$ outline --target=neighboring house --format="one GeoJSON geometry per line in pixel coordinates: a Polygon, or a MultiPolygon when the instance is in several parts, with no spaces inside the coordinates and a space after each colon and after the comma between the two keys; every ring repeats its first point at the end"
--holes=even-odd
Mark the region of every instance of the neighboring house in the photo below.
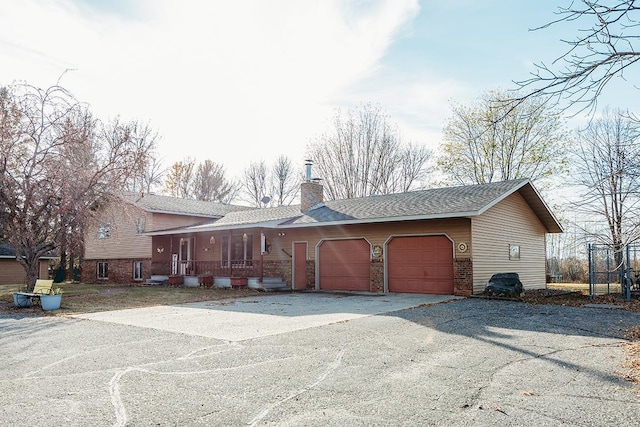
{"type": "MultiPolygon", "coordinates": [[[[26,274],[22,265],[16,260],[14,248],[11,245],[0,243],[0,285],[5,284],[9,284],[26,285],[26,274]]],[[[39,277],[45,279],[49,278],[49,268],[51,260],[58,259],[54,254],[46,254],[40,258],[39,277]]]]}
{"type": "MultiPolygon", "coordinates": [[[[152,239],[144,231],[188,226],[216,220],[237,209],[247,210],[251,208],[245,207],[171,197],[151,194],[125,193],[122,197],[102,210],[100,223],[89,228],[85,236],[85,252],[82,264],[82,281],[89,283],[101,282],[120,283],[141,282],[150,278],[152,267],[152,239]]],[[[168,246],[167,255],[181,248],[168,246]]],[[[183,246],[185,259],[190,256],[189,249],[183,246]]]]}
{"type": "MultiPolygon", "coordinates": [[[[119,231],[124,234],[104,239],[87,244],[87,260],[108,262],[109,274],[103,274],[99,263],[94,265],[94,279],[124,279],[126,274],[112,275],[111,259],[123,259],[137,238],[136,251],[145,262],[150,258],[150,275],[156,278],[172,276],[217,276],[216,280],[241,279],[261,282],[278,277],[293,289],[337,290],[376,292],[404,292],[467,295],[481,293],[492,274],[500,272],[517,272],[526,289],[545,288],[546,234],[563,232],[561,226],[531,183],[527,179],[324,202],[322,185],[310,180],[301,184],[301,205],[260,209],[229,207],[213,204],[207,214],[188,216],[184,208],[177,217],[174,212],[194,202],[188,200],[178,201],[173,214],[163,212],[162,221],[154,219],[161,214],[139,200],[135,203],[146,216],[146,233],[135,238],[131,237],[134,223],[132,219],[119,231]]],[[[147,263],[139,279],[148,277],[147,263]]]]}

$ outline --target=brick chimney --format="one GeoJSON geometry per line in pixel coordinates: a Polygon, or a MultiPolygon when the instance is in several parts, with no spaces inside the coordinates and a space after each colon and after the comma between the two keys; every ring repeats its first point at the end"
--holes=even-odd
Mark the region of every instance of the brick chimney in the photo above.
{"type": "Polygon", "coordinates": [[[301,185],[301,212],[306,212],[311,208],[320,204],[323,203],[323,187],[319,182],[319,178],[311,178],[311,170],[312,160],[306,160],[305,167],[306,165],[306,172],[305,181],[301,185]]]}

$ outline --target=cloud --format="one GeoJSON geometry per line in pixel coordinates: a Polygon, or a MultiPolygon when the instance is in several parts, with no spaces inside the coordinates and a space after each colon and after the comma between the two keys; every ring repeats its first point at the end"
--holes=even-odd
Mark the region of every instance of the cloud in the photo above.
{"type": "Polygon", "coordinates": [[[0,2],[0,62],[11,65],[0,70],[0,85],[20,78],[39,85],[52,84],[67,67],[77,70],[64,76],[63,84],[82,100],[89,102],[100,118],[120,116],[147,121],[163,135],[161,149],[167,163],[189,156],[225,163],[232,173],[248,165],[250,160],[273,159],[284,152],[297,161],[303,157],[306,141],[319,131],[335,102],[355,83],[371,75],[399,32],[419,12],[416,0],[358,1],[242,1],[224,2],[195,0],[139,2],[134,10],[124,2],[113,3],[108,10],[98,8],[94,3],[65,0],[24,0],[20,2],[0,2]]]}

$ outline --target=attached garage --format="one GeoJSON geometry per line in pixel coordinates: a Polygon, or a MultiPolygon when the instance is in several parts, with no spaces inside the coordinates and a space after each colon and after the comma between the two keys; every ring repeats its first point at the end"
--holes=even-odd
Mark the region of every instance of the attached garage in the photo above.
{"type": "Polygon", "coordinates": [[[443,235],[413,236],[393,237],[387,246],[388,292],[439,294],[454,294],[453,253],[453,243],[449,238],[443,235]]]}
{"type": "Polygon", "coordinates": [[[318,254],[319,258],[318,262],[319,266],[319,288],[323,290],[370,291],[370,245],[368,241],[364,239],[346,239],[344,240],[325,240],[320,243],[318,254]]]}

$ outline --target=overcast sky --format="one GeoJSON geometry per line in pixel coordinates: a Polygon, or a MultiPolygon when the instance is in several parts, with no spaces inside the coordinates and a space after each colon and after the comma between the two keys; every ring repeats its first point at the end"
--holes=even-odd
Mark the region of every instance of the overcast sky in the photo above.
{"type": "MultiPolygon", "coordinates": [[[[437,149],[441,141],[441,126],[449,114],[449,101],[465,103],[487,89],[513,87],[512,81],[526,79],[538,62],[550,63],[567,47],[559,40],[575,38],[575,27],[564,25],[533,32],[528,30],[551,21],[558,6],[570,0],[422,0],[317,0],[225,0],[1,0],[0,5],[0,86],[21,80],[44,87],[54,83],[66,69],[73,69],[60,82],[104,120],[115,116],[147,122],[162,135],[159,151],[166,165],[189,156],[221,162],[234,177],[252,161],[271,161],[283,153],[303,168],[306,144],[324,130],[336,106],[344,109],[368,102],[381,105],[400,129],[404,139],[437,149]]],[[[600,105],[635,109],[638,93],[630,82],[619,82],[605,93],[600,105]]]]}

